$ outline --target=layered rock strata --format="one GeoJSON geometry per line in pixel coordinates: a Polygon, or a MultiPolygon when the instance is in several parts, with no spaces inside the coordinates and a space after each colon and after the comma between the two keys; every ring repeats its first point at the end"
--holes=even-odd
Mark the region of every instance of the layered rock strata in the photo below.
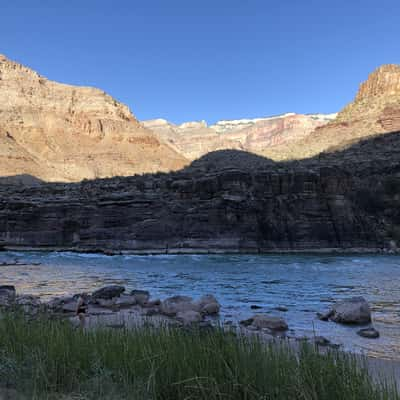
{"type": "Polygon", "coordinates": [[[186,160],[166,144],[161,142],[155,135],[140,124],[127,107],[99,89],[61,84],[48,80],[34,71],[0,55],[0,176],[28,174],[49,181],[74,181],[147,172],[168,171],[178,169],[186,164],[186,160]]]}
{"type": "Polygon", "coordinates": [[[308,160],[278,163],[249,153],[238,151],[222,151],[208,154],[181,171],[168,174],[157,174],[83,182],[78,184],[46,184],[35,186],[0,185],[0,240],[3,246],[13,248],[39,248],[123,252],[253,252],[317,250],[396,249],[400,242],[400,133],[393,133],[365,141],[342,151],[324,154],[308,160]]]}
{"type": "Polygon", "coordinates": [[[317,128],[299,140],[263,149],[260,154],[276,160],[301,159],[314,156],[322,152],[344,149],[349,146],[363,139],[400,130],[400,65],[389,64],[381,66],[371,73],[366,81],[362,83],[354,100],[341,111],[333,121],[317,128]]]}
{"type": "Polygon", "coordinates": [[[143,125],[157,134],[160,140],[164,141],[189,160],[193,160],[209,152],[225,149],[243,150],[261,154],[265,149],[298,141],[307,136],[318,127],[325,125],[336,118],[336,114],[314,114],[306,115],[290,113],[279,116],[262,118],[220,121],[213,125],[208,126],[205,121],[184,123],[178,126],[162,119],[143,121],[143,125]]]}

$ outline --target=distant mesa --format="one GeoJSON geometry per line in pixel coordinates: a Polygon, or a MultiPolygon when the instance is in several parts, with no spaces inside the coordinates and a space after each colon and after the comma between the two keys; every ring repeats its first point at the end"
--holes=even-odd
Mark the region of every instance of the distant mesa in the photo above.
{"type": "Polygon", "coordinates": [[[69,182],[90,179],[158,172],[167,172],[182,169],[192,161],[210,152],[228,149],[247,151],[277,161],[304,159],[324,152],[343,149],[362,139],[388,132],[400,130],[400,65],[383,65],[373,72],[361,86],[355,100],[337,114],[303,114],[289,113],[277,116],[250,119],[222,120],[210,125],[203,121],[188,122],[178,125],[163,119],[139,122],[127,107],[99,89],[88,87],[73,86],[50,81],[33,70],[0,55],[0,176],[30,175],[44,181],[60,181],[69,182]]]}

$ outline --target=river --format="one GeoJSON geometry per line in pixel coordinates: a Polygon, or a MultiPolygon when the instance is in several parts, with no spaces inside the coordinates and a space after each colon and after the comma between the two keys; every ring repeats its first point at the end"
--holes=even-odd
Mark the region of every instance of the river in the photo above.
{"type": "Polygon", "coordinates": [[[382,255],[205,255],[109,256],[93,254],[38,252],[1,252],[0,263],[17,260],[29,264],[22,266],[0,266],[0,284],[14,284],[19,293],[40,295],[44,298],[89,291],[108,284],[123,284],[129,289],[148,289],[155,299],[178,294],[187,295],[197,298],[206,293],[213,293],[222,305],[221,322],[228,320],[237,321],[249,317],[256,312],[267,312],[284,317],[290,326],[288,335],[297,337],[321,335],[341,345],[343,349],[381,358],[400,359],[400,256],[382,255]],[[363,296],[372,304],[374,325],[381,333],[380,339],[367,339],[359,337],[355,332],[360,328],[319,321],[315,313],[325,310],[336,300],[353,296],[363,296]],[[287,308],[286,312],[276,310],[277,306],[287,308]],[[260,306],[256,311],[250,306],[260,306]]]}

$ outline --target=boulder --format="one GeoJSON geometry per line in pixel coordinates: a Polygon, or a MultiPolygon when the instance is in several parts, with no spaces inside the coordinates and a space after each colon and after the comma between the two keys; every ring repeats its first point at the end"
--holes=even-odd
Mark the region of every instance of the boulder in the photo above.
{"type": "Polygon", "coordinates": [[[150,317],[153,316],[158,315],[160,312],[161,311],[157,308],[147,308],[145,309],[144,309],[141,315],[150,317]]]}
{"type": "Polygon", "coordinates": [[[348,299],[338,302],[332,306],[330,318],[334,322],[346,324],[366,324],[371,322],[371,311],[369,303],[362,297],[353,297],[348,299]]]}
{"type": "Polygon", "coordinates": [[[211,294],[207,294],[207,295],[202,296],[198,302],[196,303],[199,308],[200,312],[204,315],[215,315],[219,313],[220,309],[220,305],[216,298],[212,295],[211,294]]]}
{"type": "Polygon", "coordinates": [[[357,330],[357,334],[362,337],[367,338],[373,339],[378,338],[380,337],[380,333],[375,328],[371,327],[367,328],[361,329],[358,331],[357,330]]]}
{"type": "Polygon", "coordinates": [[[153,307],[157,307],[161,305],[161,301],[160,299],[156,299],[156,300],[149,301],[143,305],[146,307],[150,307],[149,308],[153,307]]]}
{"type": "Polygon", "coordinates": [[[208,303],[201,308],[201,313],[204,315],[215,315],[219,314],[220,308],[220,307],[219,303],[208,303]]]}
{"type": "Polygon", "coordinates": [[[101,316],[101,317],[105,316],[109,316],[114,314],[114,310],[109,308],[100,307],[99,305],[93,304],[89,304],[88,307],[87,311],[88,315],[97,316],[101,316]]]}
{"type": "Polygon", "coordinates": [[[121,308],[126,308],[131,307],[137,304],[137,300],[135,296],[129,295],[121,295],[121,296],[115,299],[115,305],[121,308]]]}
{"type": "Polygon", "coordinates": [[[73,296],[65,296],[67,297],[62,297],[54,298],[47,303],[47,305],[48,309],[54,312],[59,313],[71,313],[76,312],[77,303],[77,299],[73,296]]]}
{"type": "Polygon", "coordinates": [[[257,331],[260,329],[255,326],[251,325],[250,325],[246,327],[247,329],[248,330],[253,331],[257,331]]]}
{"type": "Polygon", "coordinates": [[[95,303],[99,306],[103,308],[107,308],[112,309],[114,310],[119,308],[120,307],[116,305],[116,302],[117,298],[106,299],[102,298],[99,298],[95,300],[95,303]]]}
{"type": "Polygon", "coordinates": [[[314,341],[315,345],[320,346],[327,346],[331,345],[331,341],[328,339],[322,336],[316,336],[315,338],[314,336],[314,341]]]}
{"type": "Polygon", "coordinates": [[[10,285],[4,285],[0,286],[0,306],[8,306],[13,302],[14,302],[16,295],[16,290],[14,286],[10,285]]]}
{"type": "Polygon", "coordinates": [[[202,316],[199,312],[191,310],[187,310],[185,311],[181,311],[176,314],[176,316],[177,320],[181,322],[185,325],[189,325],[194,323],[198,323],[202,321],[202,316]]]}
{"type": "Polygon", "coordinates": [[[137,303],[142,306],[146,305],[149,301],[150,297],[150,293],[148,291],[142,290],[132,290],[130,294],[135,297],[137,303]]]}
{"type": "Polygon", "coordinates": [[[239,324],[244,326],[247,327],[251,326],[254,320],[254,318],[248,318],[250,319],[242,320],[240,321],[239,324]]]}
{"type": "Polygon", "coordinates": [[[333,310],[329,310],[329,311],[322,313],[317,313],[317,316],[319,320],[324,321],[328,321],[333,314],[333,310]]]}
{"type": "Polygon", "coordinates": [[[193,311],[200,312],[200,308],[198,304],[193,303],[193,298],[186,296],[181,296],[173,296],[164,300],[161,304],[160,309],[162,313],[168,316],[175,316],[178,312],[193,311]]]}
{"type": "Polygon", "coordinates": [[[20,295],[15,298],[15,300],[14,304],[20,308],[25,314],[34,315],[38,313],[42,304],[39,296],[29,295],[20,295]]]}
{"type": "Polygon", "coordinates": [[[270,330],[275,331],[284,331],[288,330],[288,326],[285,320],[282,318],[265,314],[257,314],[253,316],[252,326],[253,326],[258,329],[262,329],[267,328],[270,330]]]}
{"type": "Polygon", "coordinates": [[[5,294],[15,296],[16,292],[15,286],[11,285],[0,285],[0,295],[5,294]]]}
{"type": "Polygon", "coordinates": [[[31,295],[17,295],[15,299],[15,303],[16,305],[27,306],[36,307],[40,307],[41,305],[42,304],[39,296],[31,295]]]}
{"type": "Polygon", "coordinates": [[[118,285],[111,285],[99,289],[92,293],[92,298],[96,300],[99,299],[104,299],[108,300],[113,298],[118,297],[125,291],[125,287],[118,285]]]}

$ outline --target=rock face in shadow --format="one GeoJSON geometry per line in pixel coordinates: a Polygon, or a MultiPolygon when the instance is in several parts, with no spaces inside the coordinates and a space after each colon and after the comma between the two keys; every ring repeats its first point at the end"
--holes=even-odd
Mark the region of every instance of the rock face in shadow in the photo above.
{"type": "Polygon", "coordinates": [[[178,172],[89,181],[76,184],[44,184],[40,186],[0,185],[0,244],[6,247],[28,247],[69,248],[77,250],[180,252],[200,251],[209,252],[225,251],[254,252],[285,250],[353,249],[358,248],[377,249],[390,248],[395,250],[400,241],[400,133],[392,133],[365,141],[339,152],[323,154],[317,157],[299,162],[276,163],[265,158],[244,152],[229,150],[211,153],[194,162],[188,167],[178,172]]]}

